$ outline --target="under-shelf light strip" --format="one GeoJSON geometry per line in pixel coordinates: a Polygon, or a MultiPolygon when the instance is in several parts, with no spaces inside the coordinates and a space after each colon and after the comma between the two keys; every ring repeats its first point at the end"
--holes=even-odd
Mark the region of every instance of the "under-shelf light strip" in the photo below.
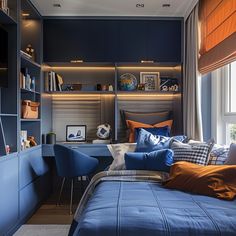
{"type": "MultiPolygon", "coordinates": [[[[178,94],[146,94],[137,93],[133,94],[117,94],[117,97],[149,97],[162,97],[171,98],[175,96],[181,96],[178,94]]],[[[113,97],[116,95],[114,94],[90,94],[89,92],[85,94],[52,94],[52,97],[62,97],[66,98],[73,97],[88,97],[86,96],[94,97],[105,96],[109,97],[113,97]]]]}
{"type": "Polygon", "coordinates": [[[48,69],[53,70],[115,70],[117,67],[117,69],[128,70],[149,70],[153,69],[164,70],[170,69],[175,70],[181,70],[181,67],[179,66],[174,67],[172,66],[151,66],[147,67],[139,66],[125,66],[111,67],[93,66],[85,67],[87,66],[73,66],[75,67],[69,66],[48,66],[44,65],[43,68],[43,69],[48,70],[48,69]]]}
{"type": "Polygon", "coordinates": [[[115,70],[115,67],[68,67],[57,66],[53,67],[48,67],[52,70],[115,70]]]}

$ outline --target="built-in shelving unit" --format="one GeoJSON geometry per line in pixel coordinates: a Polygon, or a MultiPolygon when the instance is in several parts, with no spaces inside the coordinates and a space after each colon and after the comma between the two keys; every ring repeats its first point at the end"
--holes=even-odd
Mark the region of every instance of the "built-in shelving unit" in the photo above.
{"type": "Polygon", "coordinates": [[[21,5],[22,9],[21,24],[20,23],[21,31],[21,53],[20,57],[21,65],[20,64],[22,76],[20,76],[20,80],[25,80],[24,82],[20,82],[21,87],[20,90],[20,108],[22,100],[28,100],[40,103],[39,110],[38,119],[20,119],[20,130],[27,131],[27,136],[33,136],[38,144],[41,144],[41,80],[42,72],[41,74],[42,52],[42,42],[41,38],[42,32],[42,20],[40,15],[37,11],[32,5],[30,1],[21,0],[21,5]],[[26,48],[30,45],[34,50],[34,57],[31,58],[26,55],[26,48]],[[27,79],[29,75],[31,83],[29,87],[27,79]]]}
{"type": "Polygon", "coordinates": [[[18,142],[17,135],[17,126],[18,120],[17,116],[18,112],[17,86],[17,81],[16,79],[18,71],[17,62],[17,40],[16,42],[17,34],[17,2],[13,0],[9,0],[8,2],[9,12],[9,16],[7,13],[0,9],[0,25],[7,31],[8,37],[8,83],[7,87],[0,88],[0,99],[1,103],[0,108],[0,147],[1,145],[0,152],[0,158],[7,154],[6,147],[7,145],[10,149],[10,153],[18,151],[17,142],[18,142]]]}
{"type": "MultiPolygon", "coordinates": [[[[113,139],[117,141],[124,141],[125,131],[121,125],[120,110],[132,110],[138,112],[156,111],[160,109],[164,109],[176,110],[176,113],[181,113],[182,109],[181,98],[182,100],[182,64],[180,63],[99,63],[70,63],[55,62],[51,63],[45,63],[42,67],[44,71],[44,79],[48,79],[47,72],[52,71],[58,74],[63,78],[63,82],[66,86],[69,85],[73,88],[75,84],[75,90],[67,91],[67,87],[63,87],[63,91],[46,91],[47,94],[51,95],[52,101],[52,118],[53,120],[52,129],[57,135],[58,141],[65,141],[65,133],[66,125],[71,124],[86,124],[88,132],[87,137],[88,140],[96,139],[96,126],[102,123],[108,123],[112,126],[113,134],[113,139]],[[138,85],[140,82],[140,72],[160,72],[160,78],[174,78],[178,83],[179,88],[178,91],[160,91],[160,89],[149,91],[142,90],[126,91],[120,90],[119,79],[124,73],[131,73],[136,77],[138,85]],[[104,85],[112,85],[114,91],[97,91],[97,84],[102,87],[104,85]],[[88,85],[89,90],[85,91],[88,85]],[[135,99],[135,107],[133,102],[135,99]]],[[[181,128],[181,119],[176,117],[176,133],[180,132],[181,128]]]]}

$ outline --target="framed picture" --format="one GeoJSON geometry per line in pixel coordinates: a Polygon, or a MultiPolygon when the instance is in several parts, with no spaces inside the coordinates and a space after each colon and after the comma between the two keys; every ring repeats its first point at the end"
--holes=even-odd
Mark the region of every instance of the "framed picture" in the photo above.
{"type": "Polygon", "coordinates": [[[145,91],[159,91],[160,87],[160,73],[158,72],[140,72],[140,84],[145,84],[145,91]]]}
{"type": "Polygon", "coordinates": [[[86,125],[67,125],[66,128],[66,141],[69,142],[85,142],[86,140],[86,125]]]}

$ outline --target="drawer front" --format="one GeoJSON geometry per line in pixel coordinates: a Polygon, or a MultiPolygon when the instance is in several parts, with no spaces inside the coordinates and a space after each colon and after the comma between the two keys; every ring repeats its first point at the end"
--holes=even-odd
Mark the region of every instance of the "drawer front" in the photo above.
{"type": "Polygon", "coordinates": [[[20,191],[20,220],[25,219],[31,216],[36,209],[40,202],[44,200],[50,194],[51,190],[50,173],[48,173],[40,177],[30,184],[28,185],[20,191]]]}
{"type": "Polygon", "coordinates": [[[27,150],[19,154],[20,166],[20,189],[24,188],[27,185],[33,181],[38,177],[43,175],[49,171],[49,167],[47,163],[44,160],[42,156],[42,150],[41,146],[36,148],[31,149],[33,150],[27,150]]]}

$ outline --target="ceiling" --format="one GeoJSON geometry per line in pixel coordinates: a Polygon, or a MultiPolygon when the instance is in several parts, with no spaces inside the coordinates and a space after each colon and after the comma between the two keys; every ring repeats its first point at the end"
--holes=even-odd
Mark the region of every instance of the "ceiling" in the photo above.
{"type": "Polygon", "coordinates": [[[195,0],[30,0],[33,4],[38,10],[42,16],[130,16],[167,17],[185,17],[186,14],[197,1],[195,0]],[[54,7],[53,4],[60,4],[62,7],[54,7]],[[144,5],[144,7],[137,8],[136,4],[144,5]],[[163,4],[170,4],[170,7],[162,7],[163,4]]]}

